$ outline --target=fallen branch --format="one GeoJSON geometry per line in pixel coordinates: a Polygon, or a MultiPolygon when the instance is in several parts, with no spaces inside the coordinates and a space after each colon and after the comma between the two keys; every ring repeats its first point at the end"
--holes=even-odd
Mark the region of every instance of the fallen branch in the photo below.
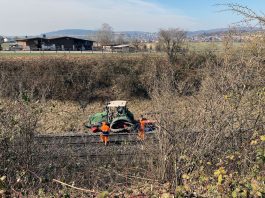
{"type": "Polygon", "coordinates": [[[56,182],[64,186],[65,186],[81,191],[91,193],[98,193],[96,191],[92,190],[90,190],[86,189],[73,186],[68,184],[55,179],[53,179],[53,182],[56,182]]]}

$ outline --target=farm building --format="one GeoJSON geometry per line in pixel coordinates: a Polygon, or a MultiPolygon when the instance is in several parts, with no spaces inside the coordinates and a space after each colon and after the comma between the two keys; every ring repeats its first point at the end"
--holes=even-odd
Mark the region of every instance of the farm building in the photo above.
{"type": "Polygon", "coordinates": [[[2,44],[1,43],[1,47],[3,51],[17,51],[22,50],[22,47],[17,44],[17,43],[13,41],[8,41],[10,42],[6,42],[2,44]]]}
{"type": "Polygon", "coordinates": [[[129,45],[125,44],[121,45],[117,45],[112,47],[112,49],[116,52],[131,52],[135,51],[135,48],[129,45]]]}
{"type": "Polygon", "coordinates": [[[113,46],[114,48],[115,44],[111,44],[109,45],[103,45],[101,46],[104,51],[111,52],[113,51],[113,46]]]}
{"type": "Polygon", "coordinates": [[[135,48],[132,46],[127,44],[123,44],[121,45],[106,45],[102,46],[102,48],[104,51],[113,52],[131,52],[135,51],[135,48]]]}
{"type": "Polygon", "coordinates": [[[93,41],[85,39],[78,38],[65,36],[63,37],[57,37],[51,38],[41,37],[37,37],[21,39],[17,39],[17,44],[23,48],[23,50],[54,50],[65,51],[63,50],[72,51],[91,50],[93,45],[93,41]]]}
{"type": "Polygon", "coordinates": [[[72,37],[56,37],[54,38],[50,38],[49,41],[49,45],[55,45],[56,49],[59,50],[81,51],[82,50],[92,50],[93,42],[93,41],[85,39],[78,38],[72,37]]]}
{"type": "Polygon", "coordinates": [[[44,43],[48,43],[48,39],[47,38],[37,37],[31,37],[33,38],[18,39],[16,40],[18,45],[24,50],[41,50],[44,43]]]}

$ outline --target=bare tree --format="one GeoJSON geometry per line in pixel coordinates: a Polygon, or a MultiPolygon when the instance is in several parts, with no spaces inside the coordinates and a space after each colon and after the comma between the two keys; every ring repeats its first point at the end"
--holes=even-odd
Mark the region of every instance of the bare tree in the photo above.
{"type": "Polygon", "coordinates": [[[97,35],[97,41],[102,45],[100,46],[106,45],[110,45],[112,43],[114,35],[113,34],[113,29],[109,24],[105,23],[104,23],[98,31],[96,37],[97,35]]]}
{"type": "Polygon", "coordinates": [[[131,40],[131,44],[135,49],[137,51],[140,49],[141,41],[136,38],[136,39],[131,40]]]}
{"type": "Polygon", "coordinates": [[[168,29],[161,29],[159,33],[159,38],[160,42],[165,50],[168,56],[171,63],[175,61],[176,59],[177,53],[181,51],[183,45],[186,39],[186,32],[177,28],[172,28],[168,29]]]}
{"type": "Polygon", "coordinates": [[[0,36],[0,50],[2,50],[2,45],[1,47],[2,43],[4,43],[4,37],[0,36]]]}
{"type": "Polygon", "coordinates": [[[116,43],[118,44],[122,44],[126,43],[125,38],[124,40],[124,35],[123,34],[119,34],[117,38],[116,39],[116,43]]]}
{"type": "Polygon", "coordinates": [[[221,11],[231,11],[235,13],[244,17],[244,20],[240,22],[250,23],[253,22],[258,22],[261,26],[265,26],[265,16],[264,14],[260,15],[255,12],[255,11],[251,9],[246,6],[245,6],[238,4],[234,4],[230,3],[232,4],[217,4],[220,6],[224,6],[227,8],[221,11]]]}
{"type": "Polygon", "coordinates": [[[156,43],[155,48],[156,53],[157,52],[161,52],[162,48],[161,43],[156,43]]]}

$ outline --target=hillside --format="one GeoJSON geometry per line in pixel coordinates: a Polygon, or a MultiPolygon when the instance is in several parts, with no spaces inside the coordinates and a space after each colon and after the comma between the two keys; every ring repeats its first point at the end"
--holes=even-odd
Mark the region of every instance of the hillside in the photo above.
{"type": "MultiPolygon", "coordinates": [[[[61,30],[44,33],[42,33],[48,36],[48,37],[61,36],[69,36],[88,37],[95,37],[97,30],[93,30],[77,29],[63,29],[65,30],[61,30]]],[[[146,32],[140,31],[122,31],[118,32],[114,32],[114,35],[117,36],[121,35],[124,36],[125,39],[130,39],[149,40],[156,40],[157,38],[157,33],[146,32]]]]}
{"type": "Polygon", "coordinates": [[[93,30],[77,29],[63,29],[65,30],[60,30],[44,33],[42,34],[46,34],[48,37],[57,36],[85,36],[89,35],[94,34],[97,32],[93,30]]]}
{"type": "MultiPolygon", "coordinates": [[[[53,31],[51,32],[43,33],[50,37],[55,36],[81,36],[79,37],[95,36],[97,30],[74,29],[65,29],[63,30],[53,31]]],[[[133,31],[118,31],[113,34],[118,35],[123,35],[125,38],[130,39],[151,40],[156,40],[158,37],[158,33],[154,32],[133,31]]],[[[215,29],[203,30],[192,31],[188,31],[187,33],[188,37],[214,35],[218,35],[223,34],[229,31],[231,29],[227,28],[219,28],[215,29]]],[[[244,32],[254,32],[262,30],[259,28],[255,28],[241,27],[236,30],[243,33],[244,32]]]]}

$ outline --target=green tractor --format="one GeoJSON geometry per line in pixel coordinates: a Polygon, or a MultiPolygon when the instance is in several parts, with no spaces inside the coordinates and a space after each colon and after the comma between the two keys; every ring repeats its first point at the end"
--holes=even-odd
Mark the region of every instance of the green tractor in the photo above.
{"type": "Polygon", "coordinates": [[[130,132],[137,131],[137,130],[139,126],[139,121],[134,120],[134,115],[128,110],[126,101],[112,101],[107,103],[107,104],[104,108],[103,112],[97,113],[90,116],[88,122],[84,125],[88,128],[94,133],[99,132],[101,132],[100,128],[102,124],[102,122],[106,122],[110,125],[111,132],[115,133],[124,132],[130,132]]]}

